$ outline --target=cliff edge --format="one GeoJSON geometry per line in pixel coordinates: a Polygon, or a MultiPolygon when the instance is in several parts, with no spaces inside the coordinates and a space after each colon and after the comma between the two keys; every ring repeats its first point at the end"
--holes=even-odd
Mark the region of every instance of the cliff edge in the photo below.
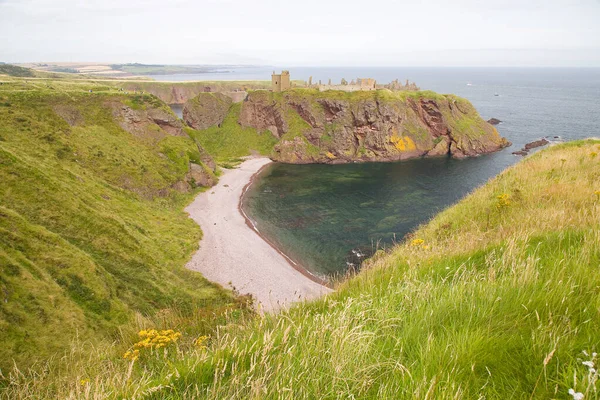
{"type": "Polygon", "coordinates": [[[511,144],[499,135],[495,127],[483,120],[469,101],[452,95],[440,95],[433,92],[394,92],[387,90],[347,93],[335,91],[321,92],[308,89],[297,89],[279,93],[260,91],[251,92],[243,104],[239,119],[240,126],[254,128],[260,131],[267,130],[280,139],[272,154],[273,160],[290,163],[342,163],[356,161],[391,161],[426,156],[450,156],[460,158],[475,156],[496,151],[511,144]]]}

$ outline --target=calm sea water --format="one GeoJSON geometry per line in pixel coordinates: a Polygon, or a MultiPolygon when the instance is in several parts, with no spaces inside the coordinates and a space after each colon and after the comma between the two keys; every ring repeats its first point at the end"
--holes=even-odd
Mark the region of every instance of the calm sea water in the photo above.
{"type": "MultiPolygon", "coordinates": [[[[498,126],[499,132],[513,142],[513,146],[498,153],[467,160],[437,159],[421,159],[395,163],[376,163],[341,165],[295,165],[273,164],[265,170],[246,195],[244,207],[259,229],[291,256],[313,272],[322,275],[342,273],[352,264],[357,265],[376,248],[388,246],[443,209],[454,203],[520,158],[510,154],[526,143],[542,137],[559,138],[566,141],[600,135],[600,69],[388,68],[291,68],[292,79],[334,80],[373,77],[382,83],[395,79],[415,81],[422,89],[429,89],[442,93],[453,93],[469,99],[485,119],[496,117],[504,122],[498,126]]],[[[269,79],[272,68],[254,68],[227,73],[227,79],[269,79]]],[[[224,73],[213,77],[203,74],[194,79],[224,79],[224,73]]]]}

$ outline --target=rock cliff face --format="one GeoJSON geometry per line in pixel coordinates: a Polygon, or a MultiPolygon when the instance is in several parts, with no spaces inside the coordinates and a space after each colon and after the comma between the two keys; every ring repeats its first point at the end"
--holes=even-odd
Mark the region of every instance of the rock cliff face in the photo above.
{"type": "Polygon", "coordinates": [[[501,137],[493,126],[483,120],[467,100],[451,95],[441,95],[431,92],[393,92],[386,90],[346,93],[334,91],[322,92],[311,90],[296,89],[282,93],[259,91],[251,92],[243,104],[239,122],[243,127],[252,127],[260,131],[268,130],[281,140],[275,147],[272,157],[278,161],[290,163],[340,163],[356,161],[390,161],[425,156],[449,156],[463,158],[496,151],[511,144],[501,137]]]}
{"type": "MultiPolygon", "coordinates": [[[[184,130],[183,124],[167,106],[151,98],[150,103],[134,107],[120,100],[113,99],[105,103],[111,110],[116,123],[124,130],[151,145],[156,146],[170,136],[175,136],[187,141],[192,142],[184,130]]],[[[216,173],[216,164],[212,158],[201,146],[196,143],[198,154],[196,162],[190,161],[187,172],[181,181],[176,182],[172,187],[180,192],[188,192],[191,188],[201,186],[210,187],[217,183],[216,173]]],[[[54,110],[71,125],[77,124],[76,109],[58,108],[54,110]]]]}
{"type": "Polygon", "coordinates": [[[212,126],[220,126],[228,111],[232,103],[232,99],[224,94],[218,93],[200,93],[199,95],[185,103],[183,110],[183,120],[191,127],[200,130],[206,129],[212,126]]]}
{"type": "Polygon", "coordinates": [[[166,136],[187,136],[183,129],[183,125],[179,119],[168,109],[161,107],[156,107],[134,108],[125,103],[113,101],[108,103],[116,120],[124,130],[136,136],[143,137],[152,137],[160,139],[166,136]]]}

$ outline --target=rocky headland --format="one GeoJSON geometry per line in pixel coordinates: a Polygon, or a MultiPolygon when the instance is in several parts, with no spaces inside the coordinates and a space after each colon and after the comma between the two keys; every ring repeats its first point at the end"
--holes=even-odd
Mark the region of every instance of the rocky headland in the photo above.
{"type": "MultiPolygon", "coordinates": [[[[452,95],[441,95],[430,91],[398,92],[385,89],[366,92],[319,91],[312,89],[293,89],[278,94],[263,90],[251,91],[242,103],[237,122],[242,128],[254,128],[259,135],[267,132],[278,139],[271,155],[272,160],[289,163],[342,163],[362,161],[392,161],[420,157],[450,156],[456,158],[470,157],[496,151],[510,145],[508,141],[500,136],[495,128],[481,118],[469,101],[452,95]]],[[[187,102],[184,111],[184,119],[188,125],[202,129],[219,125],[228,114],[227,105],[231,103],[223,96],[207,92],[187,102]]]]}

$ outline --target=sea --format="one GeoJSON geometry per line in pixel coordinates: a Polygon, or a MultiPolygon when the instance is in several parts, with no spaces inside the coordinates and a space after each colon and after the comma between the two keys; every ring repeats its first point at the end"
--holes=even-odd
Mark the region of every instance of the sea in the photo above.
{"type": "MultiPolygon", "coordinates": [[[[496,153],[464,160],[443,158],[419,159],[390,163],[363,163],[340,165],[290,165],[275,163],[263,170],[244,197],[243,207],[260,231],[289,256],[314,274],[325,277],[344,275],[349,270],[358,270],[362,261],[379,249],[388,249],[444,208],[450,206],[522,158],[511,154],[529,142],[542,138],[557,142],[600,136],[600,69],[595,68],[339,68],[289,68],[292,79],[339,82],[343,77],[347,80],[369,77],[383,83],[396,79],[413,81],[422,89],[454,94],[469,99],[484,119],[497,118],[503,122],[497,126],[499,133],[513,143],[510,147],[496,153]]],[[[282,68],[252,67],[211,74],[160,76],[159,80],[269,80],[271,72],[282,68]]]]}

